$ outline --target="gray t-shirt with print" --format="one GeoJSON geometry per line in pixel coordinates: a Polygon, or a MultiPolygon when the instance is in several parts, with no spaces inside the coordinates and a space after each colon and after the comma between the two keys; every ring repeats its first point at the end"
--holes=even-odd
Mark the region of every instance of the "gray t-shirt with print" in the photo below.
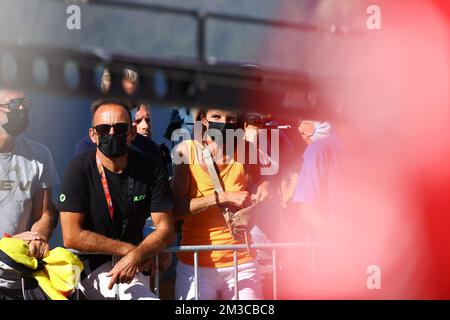
{"type": "MultiPolygon", "coordinates": [[[[5,232],[13,235],[29,230],[34,222],[31,216],[32,202],[32,197],[38,189],[50,188],[59,182],[52,157],[47,147],[40,143],[32,141],[26,138],[20,136],[16,138],[14,146],[11,152],[4,153],[0,153],[0,238],[5,232]]],[[[11,279],[10,271],[5,270],[4,266],[0,262],[0,287],[15,287],[5,279],[11,279]]]]}

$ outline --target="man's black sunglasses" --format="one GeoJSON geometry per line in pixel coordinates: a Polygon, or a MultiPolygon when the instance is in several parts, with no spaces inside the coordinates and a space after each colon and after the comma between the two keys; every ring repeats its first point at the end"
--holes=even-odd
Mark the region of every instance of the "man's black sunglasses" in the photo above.
{"type": "Polygon", "coordinates": [[[4,104],[0,104],[0,107],[5,107],[11,110],[18,110],[21,106],[25,109],[28,109],[30,105],[30,101],[28,99],[24,98],[16,98],[18,99],[13,99],[8,102],[9,103],[4,104]]]}
{"type": "Polygon", "coordinates": [[[131,125],[128,123],[117,123],[112,125],[106,124],[100,124],[93,127],[93,128],[97,135],[102,136],[109,135],[111,127],[115,128],[114,129],[114,133],[120,136],[128,135],[131,129],[131,125]]]}

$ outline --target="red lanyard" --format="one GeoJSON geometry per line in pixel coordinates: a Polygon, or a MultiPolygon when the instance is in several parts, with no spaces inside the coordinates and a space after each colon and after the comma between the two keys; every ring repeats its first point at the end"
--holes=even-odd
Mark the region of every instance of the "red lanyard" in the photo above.
{"type": "Polygon", "coordinates": [[[96,161],[98,170],[101,177],[101,181],[105,196],[107,203],[110,216],[111,220],[113,220],[114,216],[114,210],[111,195],[108,186],[103,166],[100,159],[98,155],[96,155],[96,161]]]}

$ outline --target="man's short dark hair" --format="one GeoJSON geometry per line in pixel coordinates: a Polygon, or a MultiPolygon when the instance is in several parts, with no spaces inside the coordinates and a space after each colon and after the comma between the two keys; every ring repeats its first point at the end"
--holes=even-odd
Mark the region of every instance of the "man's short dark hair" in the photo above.
{"type": "Polygon", "coordinates": [[[139,110],[143,107],[145,107],[150,111],[151,108],[149,104],[145,103],[137,103],[136,108],[136,112],[141,111],[139,110]]]}
{"type": "Polygon", "coordinates": [[[110,99],[100,99],[102,100],[97,100],[92,103],[90,111],[91,111],[91,120],[93,123],[93,119],[96,112],[101,106],[108,104],[118,105],[125,109],[125,110],[129,116],[130,120],[130,122],[132,122],[131,111],[131,107],[130,103],[118,100],[110,99]]]}

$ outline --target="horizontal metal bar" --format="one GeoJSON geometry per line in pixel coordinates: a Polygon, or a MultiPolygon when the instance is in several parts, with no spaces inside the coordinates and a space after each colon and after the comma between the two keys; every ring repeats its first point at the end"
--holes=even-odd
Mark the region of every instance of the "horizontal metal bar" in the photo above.
{"type": "Polygon", "coordinates": [[[208,18],[219,20],[244,24],[251,24],[269,27],[275,27],[280,28],[293,29],[301,31],[312,32],[324,32],[331,33],[332,27],[328,28],[318,27],[320,26],[311,25],[295,22],[255,17],[247,16],[242,16],[223,13],[212,13],[208,13],[208,18]]]}
{"type": "MultiPolygon", "coordinates": [[[[161,13],[177,15],[190,16],[197,16],[197,10],[184,8],[178,8],[174,6],[169,6],[161,4],[148,3],[131,1],[131,0],[122,1],[112,0],[80,0],[76,1],[71,1],[70,4],[77,4],[84,5],[82,4],[103,6],[114,7],[124,9],[144,11],[151,11],[161,13]]],[[[47,0],[45,1],[56,2],[61,3],[61,0],[47,0]]]]}
{"type": "MultiPolygon", "coordinates": [[[[194,245],[176,246],[170,247],[165,250],[167,252],[194,251],[210,251],[233,250],[247,250],[247,244],[239,244],[237,245],[194,245]]],[[[297,242],[295,243],[281,243],[259,244],[251,244],[249,245],[251,249],[265,249],[284,248],[301,247],[310,248],[308,247],[323,245],[323,242],[297,242]]]]}
{"type": "MultiPolygon", "coordinates": [[[[248,16],[226,13],[206,11],[200,8],[199,9],[179,8],[178,7],[152,3],[137,2],[129,0],[125,1],[109,0],[86,0],[84,1],[79,1],[80,4],[97,5],[120,8],[124,9],[155,12],[164,14],[168,14],[191,17],[198,17],[202,16],[207,19],[227,21],[237,23],[259,25],[271,27],[290,29],[309,32],[314,32],[338,34],[354,34],[354,31],[350,32],[346,29],[337,27],[333,25],[326,27],[315,25],[297,22],[275,19],[270,19],[252,16],[248,16]]],[[[53,2],[61,2],[61,0],[46,0],[53,2]]]]}
{"type": "MultiPolygon", "coordinates": [[[[317,84],[322,83],[324,79],[314,78],[305,74],[288,72],[273,69],[269,70],[265,68],[257,72],[251,72],[229,63],[210,65],[195,60],[187,61],[180,61],[176,59],[161,59],[119,55],[112,52],[100,55],[83,50],[82,54],[76,49],[63,49],[34,46],[19,46],[0,43],[0,52],[11,56],[15,63],[25,66],[18,69],[13,80],[7,82],[0,76],[0,86],[4,86],[32,92],[81,97],[98,98],[100,94],[98,77],[99,67],[105,64],[111,71],[113,80],[111,89],[106,97],[127,100],[131,99],[161,106],[183,105],[189,107],[201,105],[213,105],[221,109],[253,111],[265,113],[273,112],[273,106],[288,110],[289,119],[293,117],[314,117],[314,114],[328,114],[331,103],[314,105],[307,97],[310,93],[317,94],[317,101],[326,101],[335,96],[333,89],[318,88],[317,84]],[[166,89],[163,93],[156,92],[151,85],[140,86],[133,98],[124,92],[119,80],[126,65],[133,65],[139,72],[142,83],[154,84],[156,71],[161,74],[161,80],[166,89]],[[37,83],[31,69],[35,56],[44,57],[50,68],[49,80],[44,84],[37,83]],[[78,85],[75,89],[70,87],[62,74],[68,59],[79,67],[80,77],[78,85]],[[101,56],[109,56],[108,61],[104,61],[101,56]],[[287,95],[295,99],[286,99],[287,95]],[[173,66],[168,62],[173,61],[173,66]]],[[[286,121],[288,117],[283,115],[279,121],[286,121]]],[[[336,81],[330,78],[326,81],[336,81]]]]}
{"type": "MultiPolygon", "coordinates": [[[[174,252],[197,251],[211,251],[234,250],[247,250],[247,244],[239,244],[237,245],[197,245],[175,246],[169,247],[164,250],[166,252],[174,252]]],[[[259,250],[270,249],[295,248],[310,248],[324,245],[326,242],[293,242],[289,243],[275,243],[253,244],[249,244],[251,249],[261,249],[259,250]]],[[[82,252],[72,249],[68,249],[73,253],[79,255],[109,255],[104,253],[82,252]]]]}

